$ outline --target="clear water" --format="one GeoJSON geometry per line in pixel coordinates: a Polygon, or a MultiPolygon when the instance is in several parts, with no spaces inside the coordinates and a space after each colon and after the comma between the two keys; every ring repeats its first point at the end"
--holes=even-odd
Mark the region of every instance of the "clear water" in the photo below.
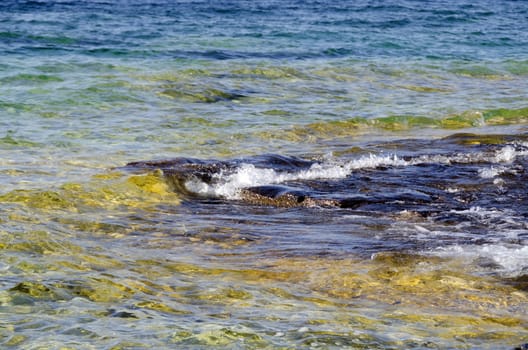
{"type": "Polygon", "coordinates": [[[253,348],[446,349],[511,349],[528,341],[527,159],[528,149],[528,3],[521,1],[260,1],[2,1],[0,7],[0,343],[3,348],[38,349],[253,348]]]}

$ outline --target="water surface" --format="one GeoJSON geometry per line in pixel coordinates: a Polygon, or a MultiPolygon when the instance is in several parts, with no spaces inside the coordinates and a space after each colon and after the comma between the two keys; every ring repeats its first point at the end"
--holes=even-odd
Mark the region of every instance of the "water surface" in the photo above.
{"type": "Polygon", "coordinates": [[[0,6],[0,343],[3,348],[38,349],[130,349],[159,348],[511,349],[528,342],[527,249],[528,61],[528,5],[522,1],[342,1],[219,1],[56,1],[4,1],[0,6]]]}

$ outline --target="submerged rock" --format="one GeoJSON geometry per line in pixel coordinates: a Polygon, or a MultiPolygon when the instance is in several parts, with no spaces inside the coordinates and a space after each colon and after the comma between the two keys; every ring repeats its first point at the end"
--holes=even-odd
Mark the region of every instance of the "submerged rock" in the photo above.
{"type": "MultiPolygon", "coordinates": [[[[124,169],[136,172],[158,170],[170,189],[188,200],[240,201],[254,205],[284,207],[323,207],[381,213],[417,213],[419,217],[429,217],[436,222],[446,225],[456,225],[465,221],[471,221],[478,232],[476,221],[480,217],[488,217],[496,211],[511,211],[513,206],[516,215],[522,217],[526,215],[525,203],[528,144],[523,141],[511,141],[501,136],[480,137],[470,134],[459,134],[430,142],[417,140],[414,145],[427,151],[423,154],[407,151],[387,155],[383,150],[375,154],[345,155],[341,158],[308,159],[269,154],[226,160],[206,160],[191,158],[180,158],[129,163],[124,169]],[[438,151],[447,148],[449,152],[438,151]]],[[[394,141],[383,145],[388,150],[398,149],[403,146],[394,141]]],[[[515,221],[498,218],[492,220],[503,220],[505,225],[516,225],[515,221]]]]}
{"type": "Polygon", "coordinates": [[[358,193],[358,189],[347,182],[347,176],[329,181],[325,177],[332,178],[343,170],[339,165],[333,169],[323,169],[320,162],[278,155],[260,155],[253,157],[223,161],[188,158],[178,158],[167,160],[134,162],[127,164],[126,169],[137,170],[160,170],[170,187],[176,192],[190,198],[205,198],[234,199],[255,205],[286,207],[330,207],[352,209],[370,205],[374,209],[388,205],[406,205],[428,203],[432,201],[431,196],[421,191],[406,188],[387,193],[358,193]]]}
{"type": "Polygon", "coordinates": [[[246,202],[257,205],[268,205],[280,207],[308,207],[321,206],[325,207],[332,206],[339,206],[339,201],[330,199],[318,199],[309,197],[308,193],[284,186],[272,185],[263,186],[253,187],[241,190],[241,199],[246,202]]]}

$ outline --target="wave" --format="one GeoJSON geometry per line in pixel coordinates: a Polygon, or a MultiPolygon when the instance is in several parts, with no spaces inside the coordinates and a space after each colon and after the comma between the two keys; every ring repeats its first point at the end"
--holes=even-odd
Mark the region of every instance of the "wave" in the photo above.
{"type": "Polygon", "coordinates": [[[483,268],[497,272],[504,276],[508,276],[513,277],[517,276],[528,275],[528,246],[523,245],[498,243],[499,244],[471,245],[455,245],[436,249],[428,254],[441,257],[461,258],[466,260],[471,264],[479,266],[483,268]]]}
{"type": "Polygon", "coordinates": [[[226,160],[183,158],[129,163],[124,169],[131,171],[163,174],[169,190],[176,192],[181,201],[180,211],[192,210],[193,215],[209,215],[220,212],[237,217],[260,217],[263,212],[285,215],[308,225],[314,220],[344,237],[361,237],[376,245],[364,249],[370,254],[379,248],[379,241],[388,242],[382,250],[405,249],[426,256],[453,258],[476,268],[480,273],[514,279],[527,274],[526,268],[528,233],[526,194],[528,190],[528,135],[481,135],[458,134],[435,140],[404,140],[366,146],[350,154],[332,155],[307,158],[269,154],[226,160]]]}
{"type": "Polygon", "coordinates": [[[371,154],[349,161],[344,162],[332,159],[321,162],[316,162],[308,168],[294,172],[281,172],[271,168],[261,168],[249,163],[242,163],[233,171],[222,171],[213,175],[214,183],[208,183],[195,179],[187,180],[185,185],[188,190],[199,195],[219,197],[230,199],[240,199],[240,189],[273,184],[279,184],[302,180],[337,179],[343,179],[350,175],[354,170],[371,169],[382,167],[401,167],[431,163],[442,164],[463,163],[467,164],[484,162],[493,164],[510,163],[517,157],[528,155],[528,142],[516,145],[507,145],[491,154],[482,153],[446,155],[426,155],[408,159],[404,159],[395,155],[377,155],[371,154]]]}
{"type": "Polygon", "coordinates": [[[503,145],[497,149],[463,153],[419,155],[413,156],[401,156],[394,154],[366,154],[350,160],[341,159],[330,157],[320,160],[303,160],[298,158],[272,155],[266,155],[253,158],[237,159],[229,161],[201,160],[184,158],[162,161],[130,163],[128,167],[135,167],[160,168],[173,183],[179,183],[176,187],[190,194],[203,197],[223,198],[232,200],[241,198],[242,190],[261,186],[286,184],[316,180],[324,180],[333,181],[344,180],[356,171],[385,168],[401,168],[431,164],[436,165],[448,165],[481,164],[477,176],[484,178],[494,177],[507,171],[504,167],[499,171],[495,171],[497,165],[513,163],[518,157],[528,156],[528,142],[515,142],[510,144],[503,145]],[[485,163],[491,168],[484,168],[485,163]]]}
{"type": "Polygon", "coordinates": [[[356,169],[375,168],[381,166],[405,166],[408,162],[395,156],[387,156],[369,155],[350,162],[344,163],[336,162],[331,160],[324,162],[315,162],[307,169],[300,170],[295,172],[284,172],[278,171],[272,168],[260,168],[250,163],[242,163],[233,171],[223,171],[213,174],[214,183],[206,183],[196,179],[192,179],[185,182],[185,185],[188,190],[199,195],[219,197],[230,199],[240,199],[240,190],[244,188],[283,183],[301,180],[334,179],[341,179],[350,174],[352,170],[356,169]]]}

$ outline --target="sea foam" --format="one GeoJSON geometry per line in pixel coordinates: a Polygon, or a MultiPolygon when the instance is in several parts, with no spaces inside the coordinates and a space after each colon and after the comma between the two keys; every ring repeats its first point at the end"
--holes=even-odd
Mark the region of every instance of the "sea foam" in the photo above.
{"type": "Polygon", "coordinates": [[[241,189],[258,186],[277,184],[294,181],[325,179],[336,180],[345,178],[355,171],[363,169],[371,169],[383,166],[398,167],[403,167],[424,164],[441,164],[448,165],[458,163],[466,164],[486,162],[493,165],[489,168],[479,170],[479,176],[483,178],[493,178],[507,171],[506,165],[514,161],[517,157],[528,155],[528,145],[524,143],[506,145],[494,152],[461,153],[442,155],[421,155],[407,160],[393,154],[387,155],[368,154],[352,160],[342,160],[331,158],[315,163],[308,168],[303,168],[296,171],[281,171],[271,168],[262,167],[249,163],[241,163],[234,169],[220,171],[212,175],[213,181],[207,183],[197,179],[190,179],[185,183],[186,189],[198,195],[218,197],[229,199],[238,199],[241,189]]]}
{"type": "Polygon", "coordinates": [[[343,179],[350,175],[352,171],[361,169],[374,168],[381,166],[404,166],[409,165],[409,162],[394,155],[388,156],[382,156],[370,154],[348,162],[342,162],[331,160],[319,163],[314,163],[310,168],[301,170],[294,172],[281,172],[274,169],[257,167],[252,164],[244,163],[237,167],[234,172],[222,171],[213,175],[214,181],[208,183],[195,179],[188,180],[185,184],[186,188],[190,191],[200,195],[220,197],[231,199],[238,199],[240,190],[244,188],[274,184],[278,184],[291,181],[325,179],[343,179]]]}
{"type": "Polygon", "coordinates": [[[514,277],[528,273],[528,246],[524,245],[497,243],[499,244],[473,245],[456,245],[448,247],[437,248],[432,254],[440,257],[459,258],[465,259],[471,262],[476,262],[483,259],[495,263],[495,270],[505,276],[509,276],[514,277]]]}

